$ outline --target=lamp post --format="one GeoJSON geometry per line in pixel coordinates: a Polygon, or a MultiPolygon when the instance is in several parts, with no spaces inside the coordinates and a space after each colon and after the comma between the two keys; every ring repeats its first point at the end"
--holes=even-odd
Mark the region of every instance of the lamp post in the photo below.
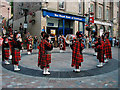
{"type": "Polygon", "coordinates": [[[27,17],[28,9],[26,8],[21,9],[23,10],[25,18],[24,25],[24,30],[25,28],[24,34],[26,34],[28,24],[27,26],[27,17]]]}

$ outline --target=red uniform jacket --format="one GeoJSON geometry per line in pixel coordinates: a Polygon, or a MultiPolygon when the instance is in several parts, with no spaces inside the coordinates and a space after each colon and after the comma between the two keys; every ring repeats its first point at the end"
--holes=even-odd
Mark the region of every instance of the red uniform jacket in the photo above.
{"type": "Polygon", "coordinates": [[[81,64],[82,61],[83,63],[83,57],[81,52],[84,47],[84,46],[81,42],[81,46],[79,41],[75,41],[72,46],[72,62],[71,66],[73,67],[74,66],[80,66],[81,64]]]}
{"type": "Polygon", "coordinates": [[[111,46],[109,39],[106,39],[105,42],[105,52],[106,58],[112,59],[112,55],[111,46]]]}
{"type": "Polygon", "coordinates": [[[38,62],[38,68],[40,66],[42,70],[45,66],[46,68],[48,64],[51,63],[51,54],[47,54],[46,51],[45,45],[50,48],[52,47],[52,43],[51,45],[47,40],[43,39],[42,38],[40,45],[38,47],[39,51],[38,62]]]}

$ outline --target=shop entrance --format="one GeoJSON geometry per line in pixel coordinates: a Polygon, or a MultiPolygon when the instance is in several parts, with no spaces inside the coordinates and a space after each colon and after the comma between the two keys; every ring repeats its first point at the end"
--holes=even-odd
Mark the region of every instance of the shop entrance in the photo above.
{"type": "Polygon", "coordinates": [[[73,22],[75,21],[69,20],[64,20],[64,24],[63,21],[63,19],[59,19],[58,24],[58,36],[62,34],[63,34],[64,31],[64,37],[65,36],[68,34],[73,34],[73,22]],[[64,30],[63,29],[64,27],[64,30]]]}

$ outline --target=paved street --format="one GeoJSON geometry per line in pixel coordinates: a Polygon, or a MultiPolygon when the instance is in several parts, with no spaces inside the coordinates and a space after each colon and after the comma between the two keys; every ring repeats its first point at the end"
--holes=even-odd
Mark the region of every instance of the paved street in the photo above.
{"type": "MultiPolygon", "coordinates": [[[[59,49],[57,48],[54,49],[52,55],[52,62],[50,67],[51,75],[47,76],[43,76],[42,73],[42,71],[37,66],[38,50],[33,50],[33,54],[28,56],[26,51],[24,51],[21,53],[22,57],[20,64],[21,71],[17,72],[14,72],[13,70],[13,66],[11,65],[2,65],[2,88],[117,88],[118,86],[118,62],[120,65],[120,62],[118,58],[118,48],[114,47],[113,49],[112,47],[113,54],[113,59],[111,60],[106,64],[105,64],[103,68],[97,68],[96,66],[98,63],[98,61],[94,55],[93,57],[94,50],[92,49],[84,49],[83,53],[84,59],[84,63],[83,61],[81,71],[80,73],[76,73],[72,72],[73,68],[71,66],[71,62],[72,54],[70,49],[68,47],[65,53],[59,53],[59,49]]],[[[1,55],[0,57],[1,59],[1,55]]]]}

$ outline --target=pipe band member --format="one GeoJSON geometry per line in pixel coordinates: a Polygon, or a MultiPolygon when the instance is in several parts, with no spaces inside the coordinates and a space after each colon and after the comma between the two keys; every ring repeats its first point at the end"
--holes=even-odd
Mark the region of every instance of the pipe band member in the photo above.
{"type": "Polygon", "coordinates": [[[2,48],[2,60],[4,64],[9,65],[10,63],[8,61],[10,55],[9,50],[8,38],[6,36],[3,41],[2,48]]]}
{"type": "Polygon", "coordinates": [[[71,66],[76,68],[72,71],[75,72],[80,72],[81,62],[83,62],[83,58],[82,51],[84,48],[84,46],[81,41],[82,41],[82,37],[80,32],[77,32],[76,34],[77,38],[78,39],[74,40],[73,44],[71,45],[72,53],[72,62],[71,66]]]}
{"type": "Polygon", "coordinates": [[[105,62],[106,64],[109,60],[107,59],[112,59],[112,53],[111,46],[110,42],[108,38],[110,36],[106,35],[105,38],[105,57],[106,55],[105,59],[106,57],[105,62]]]}
{"type": "Polygon", "coordinates": [[[39,51],[38,62],[38,68],[39,66],[42,70],[43,68],[43,75],[49,75],[50,73],[49,71],[48,73],[49,67],[50,62],[51,64],[51,53],[48,52],[51,51],[53,48],[52,44],[50,43],[48,39],[49,37],[49,35],[44,32],[42,32],[41,34],[43,38],[42,40],[41,38],[41,42],[38,47],[39,51]]]}
{"type": "Polygon", "coordinates": [[[66,50],[66,46],[65,39],[63,35],[61,35],[59,39],[59,42],[60,52],[62,52],[66,50]]]}
{"type": "Polygon", "coordinates": [[[15,38],[14,37],[13,49],[12,58],[13,56],[12,61],[13,66],[14,64],[14,71],[19,71],[20,69],[19,67],[18,69],[19,63],[19,62],[21,59],[20,51],[22,48],[22,42],[21,38],[17,37],[19,36],[17,34],[15,38]]]}
{"type": "Polygon", "coordinates": [[[99,61],[99,65],[98,63],[97,67],[103,67],[104,59],[104,49],[105,51],[104,46],[104,40],[103,42],[102,38],[100,38],[102,39],[98,38],[98,41],[96,49],[97,51],[97,58],[99,61]]]}

